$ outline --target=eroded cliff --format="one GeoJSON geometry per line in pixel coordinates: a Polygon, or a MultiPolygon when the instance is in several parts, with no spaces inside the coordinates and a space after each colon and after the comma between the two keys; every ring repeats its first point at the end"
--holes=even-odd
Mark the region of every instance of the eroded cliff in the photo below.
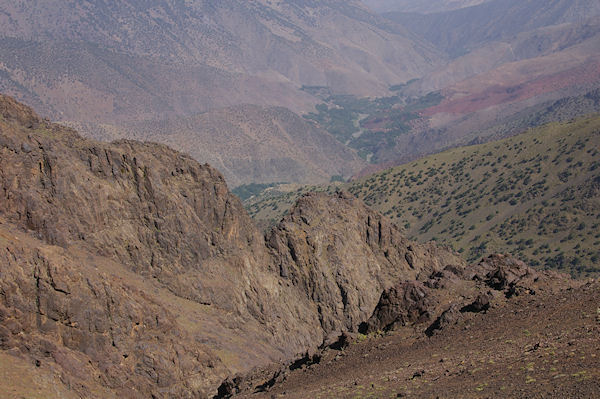
{"type": "Polygon", "coordinates": [[[433,245],[420,245],[407,241],[394,225],[347,194],[305,196],[265,239],[254,226],[237,198],[229,193],[223,177],[216,171],[162,145],[124,141],[107,144],[84,139],[75,132],[40,119],[28,108],[4,96],[0,100],[0,210],[2,251],[0,304],[2,308],[0,349],[58,375],[63,385],[86,396],[169,397],[202,397],[212,394],[223,377],[274,361],[292,359],[296,354],[315,348],[342,331],[354,331],[371,316],[382,292],[401,280],[426,279],[432,272],[462,261],[451,252],[433,245]]]}

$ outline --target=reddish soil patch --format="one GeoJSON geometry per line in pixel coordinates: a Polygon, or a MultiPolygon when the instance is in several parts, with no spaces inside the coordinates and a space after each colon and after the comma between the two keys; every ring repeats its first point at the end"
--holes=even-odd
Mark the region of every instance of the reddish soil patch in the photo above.
{"type": "Polygon", "coordinates": [[[494,85],[479,92],[455,99],[450,98],[445,100],[440,104],[422,111],[423,116],[432,116],[438,113],[467,114],[495,105],[522,101],[530,98],[576,85],[587,84],[598,81],[600,77],[600,61],[593,61],[577,67],[515,85],[494,85]]]}

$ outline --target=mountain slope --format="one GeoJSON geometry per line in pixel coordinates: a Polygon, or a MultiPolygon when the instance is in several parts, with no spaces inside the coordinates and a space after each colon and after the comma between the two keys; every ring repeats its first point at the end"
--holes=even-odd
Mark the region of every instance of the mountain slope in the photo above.
{"type": "MultiPolygon", "coordinates": [[[[598,200],[598,155],[600,118],[593,116],[543,126],[504,140],[453,149],[370,175],[346,184],[339,184],[374,208],[382,212],[404,228],[409,236],[419,241],[437,240],[458,249],[470,262],[489,252],[511,253],[537,267],[562,269],[576,276],[596,275],[600,268],[600,254],[597,250],[599,239],[596,220],[600,211],[598,200]]],[[[309,191],[332,191],[337,188],[330,186],[288,186],[272,187],[244,203],[252,216],[265,224],[285,213],[298,196],[309,191]]],[[[548,117],[543,113],[537,116],[542,119],[548,117]]],[[[577,101],[573,107],[583,107],[577,101]]],[[[568,102],[563,111],[569,111],[568,102]]]]}
{"type": "MultiPolygon", "coordinates": [[[[136,122],[148,129],[148,136],[156,137],[179,128],[183,122],[177,121],[208,111],[251,104],[266,107],[285,107],[297,113],[312,110],[319,100],[302,87],[325,86],[334,93],[351,93],[362,96],[387,94],[389,85],[419,76],[439,65],[444,56],[430,44],[403,28],[371,12],[357,1],[243,1],[121,0],[109,3],[71,0],[65,2],[38,0],[34,1],[0,1],[0,90],[32,105],[45,117],[76,127],[89,137],[107,129],[120,132],[119,137],[129,137],[129,126],[136,122]]],[[[306,181],[313,178],[321,181],[337,174],[350,175],[356,166],[354,157],[337,144],[326,146],[333,152],[324,157],[320,150],[314,156],[267,158],[261,153],[250,153],[247,147],[237,153],[222,152],[202,133],[193,142],[193,148],[180,146],[162,137],[156,141],[169,143],[206,161],[217,162],[234,184],[271,181],[306,181]],[[213,151],[208,158],[203,148],[219,150],[220,160],[213,151]],[[278,174],[276,167],[289,170],[278,174]],[[338,160],[340,165],[327,171],[338,160]]],[[[227,135],[241,141],[263,133],[251,124],[240,132],[235,129],[243,108],[250,120],[264,120],[264,111],[259,108],[240,107],[228,122],[222,110],[215,114],[220,126],[228,125],[227,135]]],[[[290,136],[301,137],[308,131],[315,138],[314,130],[295,122],[296,131],[282,132],[284,136],[275,137],[278,143],[287,144],[290,136]]],[[[269,132],[276,134],[276,128],[268,125],[269,132]]],[[[290,152],[284,147],[274,151],[290,152]]]]}
{"type": "MultiPolygon", "coordinates": [[[[367,104],[390,104],[374,112],[367,108],[353,110],[353,116],[359,120],[362,133],[357,130],[359,144],[368,143],[367,149],[373,152],[372,160],[380,164],[379,168],[398,164],[451,147],[490,140],[488,133],[496,127],[511,123],[519,115],[523,116],[526,110],[533,112],[542,105],[565,98],[585,95],[600,86],[600,57],[597,50],[600,45],[600,19],[593,18],[582,24],[567,24],[542,28],[517,35],[504,42],[489,43],[455,60],[417,81],[397,86],[399,95],[395,97],[377,99],[367,104]],[[416,97],[416,103],[425,103],[415,112],[410,99],[416,97]],[[366,139],[373,140],[379,138],[375,143],[369,143],[366,139]],[[403,101],[403,96],[408,97],[409,101],[403,101]]],[[[361,100],[355,100],[354,104],[361,104],[361,100]]],[[[360,174],[373,171],[373,167],[360,174]]]]}
{"type": "MultiPolygon", "coordinates": [[[[399,279],[427,276],[448,264],[463,264],[454,253],[431,244],[421,245],[407,241],[393,224],[348,194],[306,196],[299,202],[287,218],[265,238],[256,229],[237,198],[229,193],[222,176],[216,171],[162,145],[125,141],[108,144],[85,139],[72,130],[41,120],[32,110],[4,96],[0,97],[0,264],[0,357],[16,357],[39,368],[39,381],[61,379],[55,398],[64,390],[86,397],[179,397],[204,398],[214,393],[221,380],[237,372],[247,372],[252,367],[294,358],[298,353],[317,348],[328,336],[354,330],[371,315],[381,292],[399,279]]],[[[25,379],[19,379],[11,388],[27,386],[25,379]]]]}
{"type": "Polygon", "coordinates": [[[599,210],[597,185],[598,173],[599,117],[562,124],[552,124],[509,139],[471,147],[459,148],[424,158],[416,162],[383,172],[352,184],[351,192],[406,226],[410,235],[425,240],[435,238],[466,251],[468,259],[474,259],[489,251],[509,252],[540,266],[570,269],[576,274],[598,271],[599,255],[596,250],[598,238],[596,231],[599,210]]]}
{"type": "Polygon", "coordinates": [[[596,336],[600,331],[600,318],[597,306],[600,296],[600,285],[596,282],[579,289],[552,293],[539,293],[513,298],[507,305],[495,304],[480,314],[462,313],[443,330],[431,337],[424,337],[421,332],[423,326],[407,326],[390,334],[362,336],[347,341],[343,350],[325,350],[318,362],[289,371],[261,391],[244,390],[235,398],[271,398],[280,395],[291,398],[352,398],[363,397],[449,398],[453,397],[468,398],[497,397],[524,398],[539,396],[551,398],[589,398],[598,396],[600,371],[597,359],[599,355],[596,336]]]}
{"type": "Polygon", "coordinates": [[[325,85],[336,91],[368,95],[385,92],[390,83],[409,79],[434,66],[439,55],[432,47],[404,30],[370,13],[358,3],[332,0],[324,2],[268,1],[241,2],[236,0],[187,2],[176,0],[154,0],[150,2],[122,0],[108,4],[76,0],[65,2],[26,1],[0,3],[0,33],[11,53],[2,52],[3,82],[12,81],[11,89],[23,99],[27,94],[46,106],[43,113],[56,119],[74,118],[112,122],[123,116],[148,118],[148,114],[191,115],[211,108],[246,103],[285,105],[296,111],[310,108],[314,99],[297,89],[304,85],[325,85]],[[106,107],[105,114],[88,117],[73,96],[78,92],[87,103],[97,101],[106,107]],[[140,96],[153,100],[136,103],[140,96]],[[19,61],[24,57],[32,58],[25,63],[19,61]],[[28,47],[26,54],[19,50],[28,47]]]}
{"type": "Polygon", "coordinates": [[[464,53],[486,43],[497,41],[503,41],[522,32],[533,31],[539,28],[567,23],[584,23],[586,19],[600,15],[600,5],[592,0],[547,1],[543,0],[493,0],[474,6],[448,12],[423,15],[396,13],[386,14],[386,17],[396,21],[409,28],[447,52],[454,55],[464,53]]]}
{"type": "Polygon", "coordinates": [[[395,12],[410,12],[426,14],[447,11],[464,8],[480,4],[490,0],[412,0],[362,0],[363,3],[378,13],[395,12]]]}
{"type": "Polygon", "coordinates": [[[125,137],[164,143],[174,148],[188,153],[198,161],[208,163],[221,170],[230,186],[251,182],[269,183],[274,182],[300,182],[305,183],[328,182],[333,175],[349,177],[366,165],[352,150],[346,147],[328,133],[283,107],[263,107],[252,105],[246,105],[211,111],[187,118],[130,123],[123,128],[117,128],[109,126],[93,131],[92,135],[100,139],[109,140],[125,137]]]}

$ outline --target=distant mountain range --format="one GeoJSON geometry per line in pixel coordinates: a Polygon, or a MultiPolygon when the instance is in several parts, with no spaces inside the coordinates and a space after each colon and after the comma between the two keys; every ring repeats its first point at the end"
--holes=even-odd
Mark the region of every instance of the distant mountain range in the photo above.
{"type": "Polygon", "coordinates": [[[362,174],[473,140],[488,140],[490,130],[528,109],[567,97],[580,95],[600,85],[600,6],[593,0],[557,1],[526,0],[368,2],[332,0],[239,1],[123,0],[108,3],[79,0],[52,3],[39,1],[0,1],[0,90],[28,103],[46,117],[78,128],[86,135],[102,139],[136,137],[169,144],[223,170],[232,186],[251,183],[326,181],[332,177],[362,174]],[[311,120],[303,124],[284,109],[311,120]],[[394,9],[399,11],[377,14],[367,7],[381,11],[394,9]],[[240,145],[219,145],[224,138],[240,145]]]}
{"type": "MultiPolygon", "coordinates": [[[[584,23],[593,17],[600,15],[600,3],[593,0],[557,0],[553,1],[541,0],[489,0],[479,5],[463,8],[449,12],[426,14],[420,14],[401,12],[392,12],[383,14],[388,18],[398,22],[405,26],[445,51],[452,55],[463,54],[487,43],[499,41],[509,41],[521,32],[532,32],[540,28],[570,23],[575,24],[584,23]]],[[[546,38],[545,32],[535,32],[542,48],[550,38],[546,38]]]]}
{"type": "Polygon", "coordinates": [[[375,11],[380,13],[397,11],[402,12],[410,12],[426,14],[453,10],[472,6],[480,4],[491,0],[363,0],[363,3],[375,11]]]}
{"type": "Polygon", "coordinates": [[[327,86],[334,91],[359,95],[385,94],[389,85],[416,77],[440,64],[440,54],[430,45],[404,29],[371,13],[357,1],[241,1],[235,0],[186,2],[174,0],[96,2],[71,0],[49,6],[43,1],[0,1],[0,30],[2,54],[2,90],[37,105],[46,115],[59,120],[116,121],[162,116],[187,115],[218,107],[247,103],[267,105],[282,105],[297,111],[310,109],[316,100],[298,89],[303,85],[327,86]]]}

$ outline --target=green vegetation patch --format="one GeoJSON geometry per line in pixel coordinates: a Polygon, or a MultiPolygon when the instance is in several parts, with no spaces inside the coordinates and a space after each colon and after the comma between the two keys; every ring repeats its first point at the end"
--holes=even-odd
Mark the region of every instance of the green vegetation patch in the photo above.
{"type": "MultiPolygon", "coordinates": [[[[440,92],[433,92],[421,97],[407,97],[400,94],[405,85],[392,86],[399,94],[388,97],[370,98],[360,98],[350,95],[331,95],[325,98],[323,103],[316,106],[316,111],[305,115],[306,118],[317,123],[340,141],[352,148],[356,149],[361,156],[373,163],[381,161],[378,156],[379,152],[395,146],[397,137],[411,131],[411,122],[422,118],[417,112],[421,110],[438,104],[444,99],[440,92]]],[[[324,87],[304,87],[303,90],[313,93],[327,93],[324,87]]]]}
{"type": "MultiPolygon", "coordinates": [[[[600,116],[594,116],[565,123],[552,123],[504,140],[473,146],[457,148],[390,169],[341,186],[403,227],[410,238],[422,242],[433,240],[452,247],[469,261],[475,261],[491,252],[510,253],[535,267],[554,269],[571,273],[574,277],[600,276],[600,116]]],[[[335,191],[340,184],[325,186],[296,186],[284,190],[274,189],[268,198],[260,196],[245,204],[252,216],[260,220],[278,220],[300,195],[309,191],[335,191]]]]}
{"type": "Polygon", "coordinates": [[[568,271],[575,276],[600,275],[600,116],[566,123],[553,123],[504,140],[468,147],[457,148],[373,175],[349,185],[349,191],[406,228],[410,237],[419,241],[437,240],[458,250],[471,262],[491,252],[504,252],[513,254],[534,266],[568,271]]]}
{"type": "Polygon", "coordinates": [[[282,183],[269,183],[265,184],[257,183],[250,183],[252,184],[242,185],[237,187],[231,190],[233,194],[237,195],[242,201],[244,201],[259,194],[268,188],[273,187],[282,183]]]}

